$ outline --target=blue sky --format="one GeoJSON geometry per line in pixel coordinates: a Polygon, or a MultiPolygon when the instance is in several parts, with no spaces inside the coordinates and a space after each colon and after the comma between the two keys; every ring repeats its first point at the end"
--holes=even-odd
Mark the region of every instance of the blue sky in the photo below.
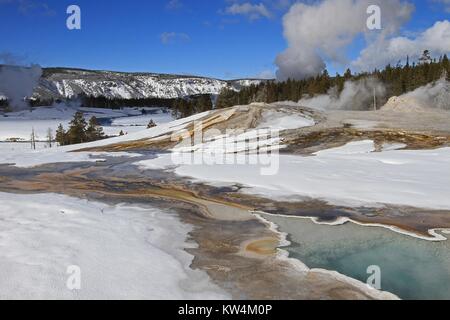
{"type": "MultiPolygon", "coordinates": [[[[187,74],[194,74],[224,78],[255,77],[261,74],[275,71],[274,59],[287,45],[283,35],[282,17],[289,9],[288,0],[260,1],[214,0],[130,0],[126,1],[88,0],[67,1],[63,0],[0,0],[0,53],[13,55],[23,63],[37,63],[43,66],[60,66],[127,71],[142,71],[187,74]],[[82,12],[82,30],[70,31],[66,28],[66,8],[71,4],[80,5],[82,12]],[[234,7],[241,10],[231,10],[231,5],[242,4],[260,5],[259,10],[245,10],[241,7],[234,7]]],[[[401,29],[404,34],[413,34],[431,27],[435,21],[448,19],[449,14],[441,3],[447,0],[414,1],[416,9],[411,20],[401,29]]],[[[356,56],[363,46],[360,39],[355,41],[347,50],[350,57],[356,56]]],[[[340,71],[340,66],[330,67],[331,71],[340,71]]]]}

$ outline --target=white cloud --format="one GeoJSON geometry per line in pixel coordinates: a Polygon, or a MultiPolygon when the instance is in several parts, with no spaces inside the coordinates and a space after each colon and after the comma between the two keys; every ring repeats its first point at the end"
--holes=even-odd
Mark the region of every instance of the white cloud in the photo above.
{"type": "Polygon", "coordinates": [[[321,2],[314,2],[310,4],[298,3],[293,5],[283,19],[284,35],[288,43],[288,48],[275,59],[279,69],[277,73],[278,79],[283,80],[290,78],[302,78],[315,75],[321,72],[326,66],[325,61],[342,65],[349,64],[346,54],[347,47],[360,35],[365,35],[368,42],[381,38],[387,38],[395,34],[410,17],[413,10],[413,6],[401,0],[391,0],[380,3],[382,12],[383,30],[374,32],[367,29],[367,8],[374,2],[370,0],[325,0],[321,2]]]}
{"type": "Polygon", "coordinates": [[[233,4],[225,9],[225,14],[236,15],[242,15],[247,17],[251,20],[256,20],[262,18],[271,18],[272,16],[271,12],[267,8],[263,3],[256,4],[252,4],[248,2],[240,4],[238,3],[233,4]]]}
{"type": "Polygon", "coordinates": [[[166,8],[168,10],[177,10],[182,8],[183,7],[183,3],[179,0],[171,0],[167,3],[166,8]]]}
{"type": "Polygon", "coordinates": [[[190,36],[184,33],[169,32],[165,32],[160,35],[160,37],[161,43],[165,45],[181,42],[189,42],[190,40],[190,36]]]}
{"type": "Polygon", "coordinates": [[[53,16],[57,13],[46,3],[41,1],[31,0],[0,0],[0,5],[5,4],[12,4],[17,5],[18,9],[19,12],[24,15],[34,14],[38,14],[46,16],[53,16]]]}
{"type": "Polygon", "coordinates": [[[434,56],[442,55],[450,52],[450,22],[446,20],[436,22],[433,26],[418,35],[414,38],[400,37],[387,38],[381,37],[364,49],[356,60],[352,62],[352,66],[358,70],[371,70],[378,67],[383,67],[390,63],[394,63],[400,60],[404,60],[407,56],[416,61],[424,50],[430,50],[434,56]]]}

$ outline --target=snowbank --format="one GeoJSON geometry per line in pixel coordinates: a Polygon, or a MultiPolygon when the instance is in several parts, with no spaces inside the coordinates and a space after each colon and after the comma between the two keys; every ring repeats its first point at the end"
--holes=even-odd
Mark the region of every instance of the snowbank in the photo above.
{"type": "Polygon", "coordinates": [[[258,126],[259,129],[264,128],[275,130],[289,130],[312,126],[316,125],[314,120],[298,114],[290,114],[272,110],[270,110],[263,112],[263,120],[258,126]]]}
{"type": "MultiPolygon", "coordinates": [[[[261,165],[252,165],[251,154],[247,164],[219,165],[211,161],[201,165],[180,165],[173,169],[178,175],[192,178],[197,181],[213,184],[242,184],[246,187],[243,192],[265,196],[272,199],[296,201],[309,197],[316,199],[323,199],[337,205],[349,205],[353,206],[382,204],[405,205],[424,208],[450,210],[450,202],[450,147],[434,150],[416,151],[394,150],[375,153],[373,141],[353,142],[343,147],[319,152],[312,158],[294,155],[279,155],[279,170],[275,175],[265,176],[261,175],[261,165]]],[[[171,154],[167,154],[155,159],[135,163],[142,168],[172,168],[171,154]]],[[[209,157],[206,152],[202,157],[209,157]]]]}
{"type": "Polygon", "coordinates": [[[39,195],[21,195],[0,193],[0,249],[0,299],[225,299],[230,297],[213,285],[205,273],[189,269],[193,257],[183,250],[194,245],[186,243],[187,234],[192,228],[179,222],[170,210],[161,211],[151,207],[141,208],[122,205],[116,207],[53,194],[39,195]],[[70,275],[67,271],[69,266],[78,266],[81,271],[81,290],[70,291],[66,285],[70,275]]]}

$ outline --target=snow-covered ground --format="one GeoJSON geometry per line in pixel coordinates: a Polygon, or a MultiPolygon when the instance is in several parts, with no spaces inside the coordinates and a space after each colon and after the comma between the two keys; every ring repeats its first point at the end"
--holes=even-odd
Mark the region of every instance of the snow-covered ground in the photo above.
{"type": "Polygon", "coordinates": [[[287,130],[300,128],[305,127],[313,126],[316,122],[314,120],[297,114],[285,114],[281,112],[277,111],[268,110],[263,113],[263,121],[259,124],[258,129],[265,128],[273,130],[287,130]]]}
{"type": "Polygon", "coordinates": [[[58,147],[54,147],[50,149],[40,150],[24,150],[23,152],[19,150],[6,151],[0,150],[0,164],[11,164],[20,167],[32,167],[46,164],[68,162],[92,162],[103,161],[105,156],[123,156],[134,157],[136,154],[124,152],[105,153],[91,152],[70,152],[78,149],[99,147],[112,144],[159,137],[165,134],[169,134],[173,131],[183,130],[187,125],[210,114],[212,112],[205,112],[190,117],[163,124],[153,128],[140,131],[126,135],[99,141],[89,143],[58,147]]]}
{"type": "MultiPolygon", "coordinates": [[[[12,195],[0,193],[0,297],[83,299],[105,298],[110,299],[136,298],[155,299],[220,299],[228,296],[211,284],[205,273],[189,270],[192,257],[182,250],[187,247],[186,240],[190,228],[180,223],[170,210],[161,211],[155,208],[139,208],[122,205],[117,207],[55,195],[12,195]],[[67,267],[74,265],[81,268],[81,291],[67,290],[67,267]]],[[[268,110],[263,113],[263,120],[256,128],[244,133],[228,134],[212,137],[197,145],[182,145],[153,159],[133,162],[143,170],[152,169],[170,170],[181,176],[213,185],[243,185],[242,192],[259,195],[278,200],[297,201],[307,198],[322,199],[333,204],[353,206],[406,205],[422,208],[450,210],[450,148],[416,151],[399,149],[405,146],[397,144],[387,145],[376,153],[373,141],[352,142],[342,147],[320,151],[312,156],[291,155],[274,153],[263,164],[257,150],[282,148],[283,139],[266,135],[273,130],[286,130],[314,125],[314,121],[306,117],[268,110]],[[229,164],[216,161],[216,156],[226,152],[240,159],[229,164]],[[206,160],[200,163],[190,162],[174,162],[174,155],[180,160],[179,153],[206,160]],[[234,142],[246,142],[243,149],[227,152],[230,135],[234,142]],[[271,175],[261,174],[268,165],[276,169],[271,175]]],[[[100,161],[105,155],[133,157],[137,155],[127,152],[110,154],[70,151],[144,139],[163,139],[186,128],[197,120],[204,119],[211,121],[220,117],[214,110],[123,136],[86,144],[33,151],[26,151],[26,143],[14,149],[14,144],[0,144],[0,164],[13,164],[20,167],[30,167],[48,163],[84,161],[100,161]]],[[[113,124],[127,126],[132,118],[115,117],[113,124]]],[[[225,109],[220,116],[229,120],[237,109],[225,109]]],[[[148,115],[139,115],[134,121],[145,124],[148,115]]]]}
{"type": "Polygon", "coordinates": [[[316,122],[312,119],[302,115],[283,112],[276,110],[267,110],[262,113],[262,116],[258,124],[255,128],[247,130],[234,129],[219,133],[215,130],[205,130],[202,134],[202,141],[198,141],[198,137],[194,136],[194,144],[188,139],[180,142],[172,151],[175,152],[190,153],[196,151],[212,154],[233,154],[237,152],[253,152],[267,150],[271,150],[275,151],[283,147],[282,142],[280,137],[280,133],[285,130],[295,129],[313,126],[316,122]]]}
{"type": "MultiPolygon", "coordinates": [[[[234,151],[230,152],[235,161],[228,163],[228,158],[221,157],[227,151],[228,135],[219,136],[192,147],[190,142],[174,149],[172,154],[162,154],[157,158],[136,163],[140,168],[173,170],[179,175],[215,185],[227,185],[240,184],[246,187],[243,192],[262,195],[274,199],[297,201],[306,197],[326,200],[333,204],[358,206],[363,205],[371,206],[381,204],[404,205],[434,209],[450,209],[450,148],[417,151],[397,150],[401,145],[387,146],[380,152],[374,152],[374,143],[370,141],[354,142],[342,147],[319,152],[313,156],[288,155],[275,153],[261,161],[261,156],[256,154],[245,154],[246,151],[276,150],[283,147],[279,137],[268,137],[264,128],[290,129],[312,125],[312,120],[299,117],[298,119],[282,113],[265,115],[261,124],[255,130],[235,135],[233,142],[239,143],[243,140],[251,140],[241,149],[237,149],[238,155],[234,158],[234,151]],[[200,159],[200,163],[193,161],[184,162],[184,155],[188,155],[187,160],[200,159]],[[219,157],[226,162],[217,161],[219,157]],[[264,169],[271,168],[264,173],[264,169]]],[[[14,164],[21,167],[29,167],[47,163],[101,160],[104,154],[86,153],[68,153],[68,151],[142,139],[160,138],[182,129],[195,121],[209,116],[212,112],[206,112],[191,117],[164,124],[152,129],[141,131],[121,137],[86,144],[18,154],[0,154],[0,164],[14,164]]],[[[223,110],[224,117],[231,116],[233,109],[223,110]]],[[[132,154],[121,153],[113,155],[120,156],[135,156],[132,154]]]]}
{"type": "Polygon", "coordinates": [[[146,128],[151,119],[157,124],[161,124],[173,121],[174,119],[170,113],[166,113],[158,111],[156,113],[152,114],[143,115],[127,117],[119,117],[112,120],[112,127],[124,127],[139,126],[138,130],[142,130],[142,127],[146,128]]]}
{"type": "MultiPolygon", "coordinates": [[[[174,170],[178,175],[188,177],[198,181],[214,184],[227,185],[240,184],[245,186],[244,192],[261,195],[274,199],[294,201],[307,197],[326,200],[333,204],[354,206],[383,204],[404,205],[435,209],[450,209],[450,148],[417,151],[389,150],[376,153],[373,141],[352,142],[344,147],[321,151],[313,156],[286,155],[280,154],[277,158],[273,156],[272,161],[279,161],[278,171],[273,175],[261,175],[261,165],[249,164],[258,162],[257,155],[249,155],[246,164],[215,164],[210,151],[201,155],[208,160],[203,164],[178,164],[174,170]]],[[[155,159],[137,162],[142,169],[173,168],[172,154],[164,154],[155,159]]]]}
{"type": "Polygon", "coordinates": [[[76,111],[83,111],[87,120],[93,116],[97,117],[100,121],[107,120],[103,127],[106,135],[113,136],[118,136],[121,131],[125,133],[132,133],[140,131],[146,128],[152,118],[156,124],[163,124],[174,120],[172,114],[160,108],[145,108],[147,114],[143,115],[142,108],[125,108],[118,110],[95,108],[84,108],[62,105],[35,108],[31,111],[27,110],[0,115],[0,141],[6,141],[13,139],[28,141],[30,140],[32,130],[34,129],[38,140],[45,141],[47,140],[48,129],[52,129],[53,136],[60,123],[67,129],[72,118],[76,111]]]}
{"type": "MultiPolygon", "coordinates": [[[[4,156],[7,154],[21,154],[23,153],[32,151],[31,143],[29,142],[0,142],[0,155],[4,156]]],[[[48,143],[44,142],[36,142],[36,150],[41,150],[46,149],[49,147],[48,143]]]]}
{"type": "Polygon", "coordinates": [[[210,282],[209,278],[204,272],[194,271],[189,268],[193,257],[183,250],[195,246],[186,242],[187,234],[191,231],[191,227],[181,223],[171,210],[161,210],[150,207],[143,208],[125,205],[113,206],[52,194],[30,195],[0,194],[0,299],[225,299],[230,297],[210,282]],[[80,290],[72,291],[68,288],[77,288],[79,278],[80,290]]]}

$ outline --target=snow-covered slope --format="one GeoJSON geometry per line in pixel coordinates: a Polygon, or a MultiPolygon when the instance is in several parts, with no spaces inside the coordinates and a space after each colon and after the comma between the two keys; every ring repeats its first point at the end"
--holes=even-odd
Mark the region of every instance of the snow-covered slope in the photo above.
{"type": "Polygon", "coordinates": [[[435,150],[393,150],[374,153],[375,147],[373,141],[358,141],[339,148],[324,150],[311,157],[281,154],[267,159],[271,162],[262,163],[257,154],[250,155],[245,163],[219,163],[214,160],[215,154],[209,149],[199,155],[191,156],[204,160],[201,164],[187,163],[177,163],[174,169],[173,154],[161,154],[156,158],[135,163],[142,169],[163,169],[172,170],[180,176],[188,177],[196,181],[213,185],[230,186],[238,184],[244,186],[243,192],[250,194],[259,195],[282,201],[300,201],[306,198],[320,199],[336,205],[353,206],[376,206],[380,204],[403,205],[422,208],[450,210],[450,203],[448,182],[450,178],[450,148],[443,148],[435,150]],[[261,170],[269,167],[278,168],[273,175],[262,175],[261,170]]]}
{"type": "Polygon", "coordinates": [[[262,80],[250,79],[234,80],[228,81],[210,78],[192,76],[168,75],[149,73],[128,73],[105,71],[94,71],[74,69],[66,69],[59,68],[55,69],[44,69],[44,74],[35,90],[34,97],[43,99],[54,98],[73,98],[80,94],[85,94],[89,96],[102,96],[110,98],[121,98],[125,99],[138,98],[177,98],[201,94],[218,94],[224,88],[239,90],[244,86],[248,86],[252,84],[258,84],[262,80]]]}
{"type": "Polygon", "coordinates": [[[193,244],[187,242],[188,234],[192,228],[179,222],[173,211],[159,209],[151,206],[141,207],[125,205],[111,206],[54,194],[28,195],[0,194],[1,211],[0,240],[0,271],[0,299],[59,299],[68,300],[101,299],[224,299],[231,298],[210,281],[206,273],[189,269],[193,257],[183,250],[187,248],[193,248],[193,244]],[[74,288],[71,279],[79,274],[79,290],[69,290],[74,288]]]}

